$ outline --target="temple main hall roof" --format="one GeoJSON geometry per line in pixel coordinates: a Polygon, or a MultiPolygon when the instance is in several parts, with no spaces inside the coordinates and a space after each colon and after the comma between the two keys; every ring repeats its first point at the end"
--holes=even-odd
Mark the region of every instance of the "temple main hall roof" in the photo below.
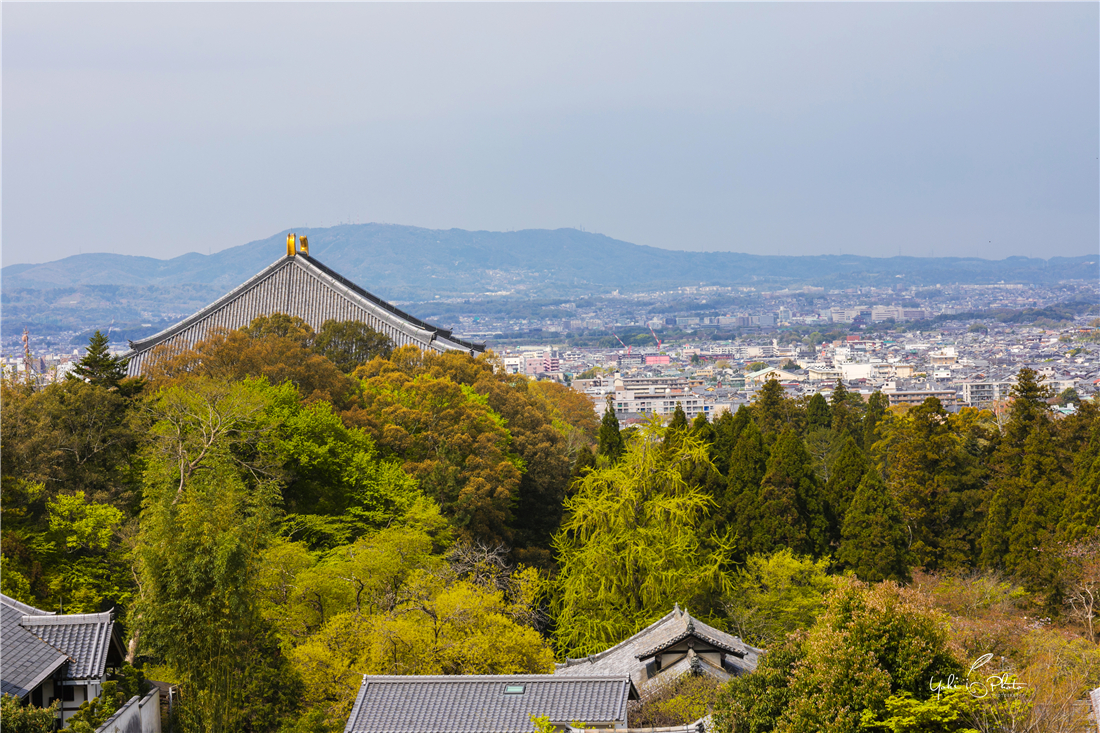
{"type": "Polygon", "coordinates": [[[304,252],[288,254],[230,292],[186,319],[148,338],[130,342],[128,372],[132,377],[141,374],[153,349],[163,344],[175,344],[187,348],[203,340],[213,328],[220,327],[232,330],[248,326],[256,317],[280,312],[301,318],[316,330],[328,319],[360,321],[389,337],[396,346],[415,345],[422,349],[440,352],[461,351],[472,354],[484,351],[484,344],[469,342],[453,336],[451,331],[431,325],[395,307],[341,276],[304,252]]]}

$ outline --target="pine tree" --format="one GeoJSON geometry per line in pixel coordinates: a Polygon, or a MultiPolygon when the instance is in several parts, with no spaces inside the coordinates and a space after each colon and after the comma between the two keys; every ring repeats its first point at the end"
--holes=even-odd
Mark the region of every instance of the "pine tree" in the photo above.
{"type": "Polygon", "coordinates": [[[583,479],[590,470],[594,470],[597,466],[597,462],[595,456],[592,451],[588,446],[582,446],[577,452],[577,456],[571,471],[569,488],[567,490],[567,496],[572,494],[583,479]]]}
{"type": "Polygon", "coordinates": [[[819,496],[819,487],[812,468],[812,461],[802,441],[793,430],[786,430],[778,436],[767,461],[765,474],[759,489],[759,498],[749,517],[739,517],[740,521],[749,523],[749,548],[751,552],[769,552],[782,547],[788,547],[796,553],[819,556],[827,549],[827,524],[819,496]]]}
{"type": "Polygon", "coordinates": [[[991,500],[981,539],[981,563],[987,567],[1003,569],[1010,573],[1023,572],[1029,584],[1039,582],[1035,553],[1039,544],[1053,528],[1044,525],[1060,521],[1063,506],[1042,508],[1043,503],[1053,501],[1065,494],[1065,483],[1069,473],[1069,462],[1063,451],[1052,439],[1053,429],[1049,406],[1046,401],[1052,393],[1033,369],[1024,368],[1019,371],[1017,381],[1013,388],[1008,420],[992,460],[991,500]]]}
{"type": "MultiPolygon", "coordinates": [[[[744,425],[743,421],[739,425],[729,410],[723,412],[713,424],[714,438],[710,446],[709,454],[712,462],[720,473],[724,476],[728,475],[730,456],[736,443],[740,430],[744,425]]],[[[743,409],[748,420],[748,410],[742,405],[738,412],[739,416],[743,409]]]]}
{"type": "Polygon", "coordinates": [[[869,452],[879,438],[880,424],[884,417],[889,406],[888,398],[880,391],[875,391],[870,397],[867,404],[867,410],[863,420],[861,439],[862,447],[869,452]]]}
{"type": "Polygon", "coordinates": [[[832,420],[830,407],[828,403],[820,393],[815,393],[810,399],[807,405],[807,425],[809,429],[818,428],[830,428],[832,420]]]}
{"type": "Polygon", "coordinates": [[[1023,489],[1024,502],[1007,534],[1007,551],[1002,560],[1003,566],[1032,589],[1039,590],[1049,586],[1051,568],[1048,553],[1044,554],[1042,550],[1053,542],[1056,529],[1062,518],[1067,492],[1068,476],[1064,468],[1064,451],[1052,434],[1048,423],[1039,421],[1025,441],[1023,459],[1019,481],[1023,489]]]}
{"type": "Polygon", "coordinates": [[[757,396],[752,409],[753,417],[766,441],[769,445],[781,431],[788,429],[800,430],[805,418],[792,399],[788,397],[782,384],[777,379],[766,379],[757,396]]]}
{"type": "Polygon", "coordinates": [[[108,337],[98,330],[90,338],[89,346],[85,354],[74,366],[68,378],[80,379],[102,387],[109,388],[118,387],[120,381],[126,377],[126,370],[127,360],[120,357],[112,357],[108,350],[108,337]]]}
{"type": "Polygon", "coordinates": [[[705,412],[699,412],[691,423],[691,433],[696,437],[702,441],[709,447],[714,442],[715,436],[714,428],[709,421],[705,412]]]}
{"type": "Polygon", "coordinates": [[[832,416],[832,429],[837,433],[851,432],[854,421],[851,409],[848,391],[842,380],[838,379],[831,398],[832,416]]]}
{"type": "Polygon", "coordinates": [[[1059,530],[1061,540],[1068,542],[1074,542],[1090,536],[1100,525],[1100,410],[1094,401],[1082,403],[1082,411],[1091,414],[1082,416],[1091,423],[1086,444],[1077,451],[1074,460],[1074,475],[1072,487],[1069,493],[1072,498],[1068,501],[1059,530]]]}
{"type": "Polygon", "coordinates": [[[677,402],[673,415],[666,427],[663,443],[665,447],[670,449],[674,448],[688,431],[688,422],[680,402],[677,402]]]}
{"type": "Polygon", "coordinates": [[[612,463],[617,462],[625,451],[625,444],[621,434],[618,420],[615,413],[612,395],[608,395],[599,433],[598,453],[609,458],[612,463]]]}
{"type": "Polygon", "coordinates": [[[853,497],[867,471],[868,465],[866,457],[853,438],[849,436],[830,470],[824,493],[826,515],[829,522],[831,543],[839,542],[843,522],[853,497]]]}
{"type": "Polygon", "coordinates": [[[754,422],[750,418],[741,431],[729,461],[729,471],[724,492],[717,492],[714,496],[717,505],[711,514],[711,522],[706,528],[711,532],[720,536],[728,529],[736,533],[744,540],[751,535],[752,523],[758,501],[760,485],[766,469],[767,454],[762,437],[754,422]]]}
{"type": "Polygon", "coordinates": [[[866,473],[857,490],[843,522],[840,547],[836,557],[845,567],[854,571],[857,577],[866,582],[878,582],[886,580],[907,581],[909,577],[906,548],[908,536],[897,502],[886,488],[874,469],[866,473]]]}
{"type": "Polygon", "coordinates": [[[896,421],[887,442],[886,459],[887,484],[897,500],[905,522],[912,530],[911,552],[914,564],[932,570],[965,567],[971,565],[981,528],[981,507],[987,495],[982,479],[983,471],[978,459],[966,451],[965,428],[959,425],[959,416],[949,414],[936,397],[930,397],[896,421]]]}

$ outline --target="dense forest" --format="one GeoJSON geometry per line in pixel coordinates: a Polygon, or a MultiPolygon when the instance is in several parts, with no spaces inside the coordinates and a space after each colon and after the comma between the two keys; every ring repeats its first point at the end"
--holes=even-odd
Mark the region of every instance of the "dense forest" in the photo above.
{"type": "MultiPolygon", "coordinates": [[[[234,332],[216,332],[190,350],[162,351],[149,375],[133,380],[97,333],[71,379],[39,388],[8,379],[2,385],[2,589],[5,594],[47,610],[74,613],[116,609],[132,666],[146,678],[179,684],[178,731],[342,731],[363,674],[501,674],[553,671],[554,662],[601,651],[665,615],[675,604],[767,651],[756,672],[722,686],[691,678],[633,704],[632,726],[678,724],[712,713],[718,731],[1072,730],[1080,723],[1085,689],[1100,685],[1096,606],[1100,589],[1100,408],[1087,400],[1073,416],[1054,417],[1041,378],[1024,368],[1005,410],[948,412],[934,397],[911,409],[891,408],[880,392],[865,400],[838,383],[830,398],[790,399],[774,380],[736,413],[687,421],[682,412],[623,429],[609,408],[600,421],[588,398],[561,385],[505,374],[491,353],[477,358],[398,348],[360,324],[329,322],[316,332],[299,319],[275,314],[234,332]]],[[[108,700],[77,721],[92,727],[114,709],[108,700]]]]}

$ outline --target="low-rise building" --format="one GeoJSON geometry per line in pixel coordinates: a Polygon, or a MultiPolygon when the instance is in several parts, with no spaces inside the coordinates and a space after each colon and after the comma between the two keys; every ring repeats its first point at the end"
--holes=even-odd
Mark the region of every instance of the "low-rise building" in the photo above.
{"type": "Polygon", "coordinates": [[[628,701],[639,697],[637,691],[627,674],[570,676],[541,674],[518,674],[514,675],[364,676],[344,733],[423,733],[427,731],[461,731],[465,733],[519,733],[533,730],[532,717],[546,717],[557,730],[570,730],[573,722],[582,721],[587,729],[621,730],[627,728],[628,701]]]}
{"type": "Polygon", "coordinates": [[[120,668],[124,655],[123,646],[114,631],[113,612],[62,615],[42,610],[0,594],[0,655],[2,659],[0,690],[38,707],[47,707],[55,700],[59,700],[59,716],[63,727],[81,704],[99,696],[109,668],[120,668]]]}
{"type": "Polygon", "coordinates": [[[936,397],[947,412],[956,412],[958,408],[958,395],[954,389],[945,389],[941,390],[927,389],[899,390],[888,386],[881,391],[888,399],[890,406],[905,405],[918,405],[924,402],[928,397],[936,397]]]}

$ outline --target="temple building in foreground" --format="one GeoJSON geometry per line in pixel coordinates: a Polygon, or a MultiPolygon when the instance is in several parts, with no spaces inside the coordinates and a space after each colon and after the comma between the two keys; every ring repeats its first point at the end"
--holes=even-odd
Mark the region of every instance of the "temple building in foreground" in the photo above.
{"type": "Polygon", "coordinates": [[[746,675],[754,671],[764,650],[748,645],[738,637],[730,635],[694,618],[677,605],[671,612],[633,636],[600,653],[580,659],[570,659],[556,665],[555,676],[628,675],[644,700],[652,692],[686,674],[705,675],[725,684],[731,677],[746,675]]]}
{"type": "Polygon", "coordinates": [[[156,347],[166,345],[188,348],[203,340],[213,328],[237,329],[247,326],[258,316],[282,313],[301,318],[317,331],[329,319],[360,321],[391,339],[395,346],[415,345],[422,349],[440,352],[459,351],[474,354],[484,351],[484,344],[468,342],[453,336],[451,331],[433,326],[410,315],[354,284],[309,255],[307,238],[288,234],[286,255],[244,283],[188,318],[148,338],[130,342],[128,373],[133,377],[141,374],[156,347]]]}

